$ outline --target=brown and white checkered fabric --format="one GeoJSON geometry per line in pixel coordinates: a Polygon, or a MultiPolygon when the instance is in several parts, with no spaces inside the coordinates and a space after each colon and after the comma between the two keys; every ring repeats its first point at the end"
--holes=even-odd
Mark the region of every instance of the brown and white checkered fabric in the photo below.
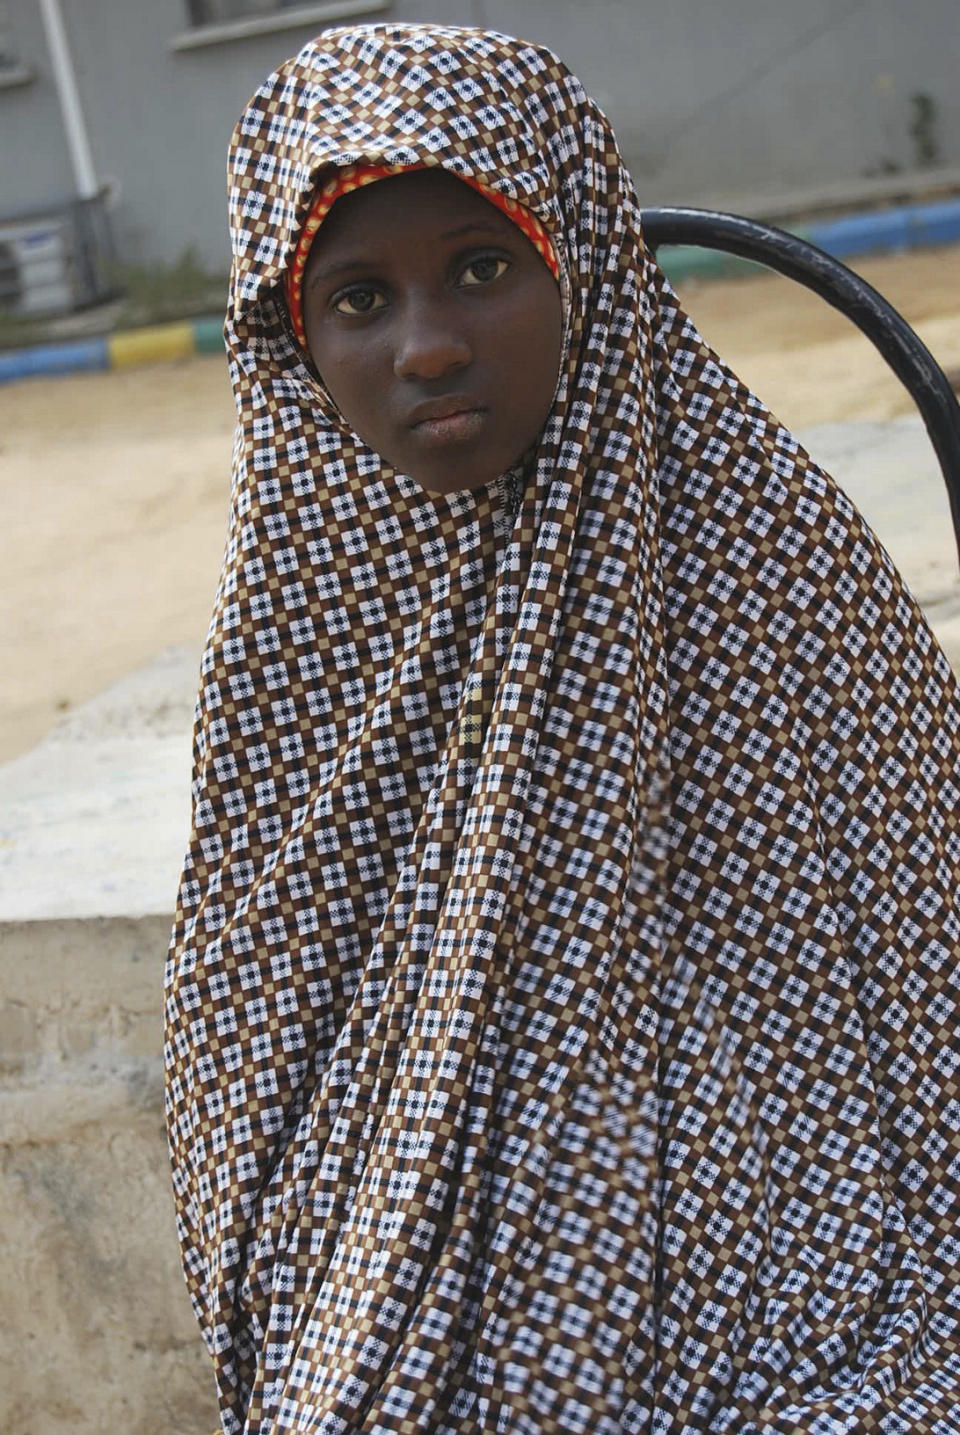
{"type": "Polygon", "coordinates": [[[844,496],[698,338],[641,245],[636,199],[606,119],[549,51],[478,31],[375,25],[326,34],[268,79],[239,121],[229,160],[234,273],[227,333],[239,416],[229,537],[204,663],[196,727],[194,822],[167,976],[169,1128],[185,1273],[219,1381],[223,1429],[231,1435],[622,1435],[960,1431],[958,996],[958,699],[953,675],[886,557],[844,496]],[[389,468],[345,428],[293,341],[278,295],[301,219],[323,166],[357,161],[438,164],[523,200],[548,226],[563,266],[567,356],[555,407],[522,481],[437,498],[389,468]]]}

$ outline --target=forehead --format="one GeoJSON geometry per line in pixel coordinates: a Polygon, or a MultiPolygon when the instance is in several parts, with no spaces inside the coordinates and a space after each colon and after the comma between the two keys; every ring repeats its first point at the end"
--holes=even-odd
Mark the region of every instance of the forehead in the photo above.
{"type": "Polygon", "coordinates": [[[497,208],[472,188],[448,172],[439,170],[419,170],[412,173],[390,176],[355,190],[337,200],[323,221],[311,248],[310,262],[321,256],[328,258],[375,240],[395,244],[407,236],[423,241],[444,236],[465,226],[488,229],[493,234],[508,236],[515,232],[515,226],[497,208]]]}

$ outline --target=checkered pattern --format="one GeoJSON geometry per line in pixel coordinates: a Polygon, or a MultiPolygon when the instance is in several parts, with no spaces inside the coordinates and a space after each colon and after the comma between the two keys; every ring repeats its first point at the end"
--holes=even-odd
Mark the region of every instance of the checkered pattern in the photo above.
{"type": "Polygon", "coordinates": [[[698,338],[641,245],[636,198],[604,117],[548,51],[477,31],[375,25],[327,34],[268,79],[239,121],[230,157],[234,276],[227,332],[239,416],[230,528],[197,709],[193,827],[167,975],[168,1126],[186,1278],[216,1369],[227,1435],[594,1435],[960,1431],[958,995],[958,693],[949,669],[897,575],[846,499],[698,338]],[[530,467],[502,483],[438,498],[389,468],[346,429],[294,343],[279,294],[319,173],[330,163],[438,163],[530,206],[549,232],[562,267],[567,355],[556,403],[530,467]]]}

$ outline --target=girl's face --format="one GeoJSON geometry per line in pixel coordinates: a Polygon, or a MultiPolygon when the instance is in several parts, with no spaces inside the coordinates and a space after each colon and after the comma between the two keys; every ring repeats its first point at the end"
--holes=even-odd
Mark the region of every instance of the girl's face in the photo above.
{"type": "Polygon", "coordinates": [[[309,352],[327,389],[349,426],[390,464],[436,493],[480,487],[513,466],[538,438],[554,397],[561,357],[562,321],[559,287],[531,243],[505,215],[456,177],[436,169],[383,178],[339,199],[321,225],[310,252],[303,280],[302,305],[309,352]]]}

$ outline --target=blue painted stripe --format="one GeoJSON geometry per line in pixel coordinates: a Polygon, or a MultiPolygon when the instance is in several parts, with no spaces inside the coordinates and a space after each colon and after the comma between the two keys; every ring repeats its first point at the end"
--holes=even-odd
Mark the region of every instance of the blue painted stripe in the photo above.
{"type": "Polygon", "coordinates": [[[224,322],[222,317],[214,318],[201,318],[193,320],[193,328],[195,347],[196,352],[200,354],[219,353],[224,352],[224,341],[223,330],[224,322]]]}
{"type": "Polygon", "coordinates": [[[751,261],[742,259],[727,253],[689,246],[662,245],[657,252],[657,262],[672,284],[681,284],[690,279],[715,279],[756,275],[761,267],[751,261]]]}
{"type": "Polygon", "coordinates": [[[53,345],[47,345],[0,352],[0,383],[31,377],[61,375],[85,371],[102,371],[109,367],[108,343],[104,337],[53,345]]]}
{"type": "Polygon", "coordinates": [[[933,204],[909,206],[855,215],[840,219],[809,224],[805,235],[811,242],[837,258],[908,249],[919,246],[947,243],[960,239],[960,200],[953,199],[933,204]]]}
{"type": "MultiPolygon", "coordinates": [[[[794,227],[790,231],[838,259],[901,251],[929,245],[952,243],[960,240],[960,199],[952,199],[936,203],[899,207],[794,227]]],[[[658,261],[672,282],[682,282],[691,277],[718,278],[756,272],[756,266],[721,252],[688,247],[663,246],[658,254],[658,261]]]]}

